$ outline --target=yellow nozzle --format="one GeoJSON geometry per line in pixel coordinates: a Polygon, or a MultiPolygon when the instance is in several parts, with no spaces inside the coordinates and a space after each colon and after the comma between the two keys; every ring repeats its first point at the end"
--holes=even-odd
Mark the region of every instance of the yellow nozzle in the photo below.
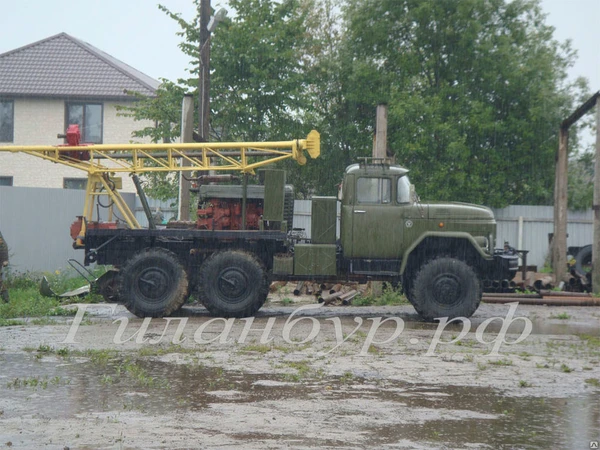
{"type": "Polygon", "coordinates": [[[305,147],[309,154],[312,159],[314,159],[320,156],[320,134],[317,130],[312,130],[308,135],[306,141],[305,147]]]}

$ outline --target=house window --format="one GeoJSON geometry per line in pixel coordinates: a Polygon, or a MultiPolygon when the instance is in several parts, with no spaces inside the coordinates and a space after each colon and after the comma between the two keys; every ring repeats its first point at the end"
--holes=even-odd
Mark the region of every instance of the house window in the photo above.
{"type": "Polygon", "coordinates": [[[66,189],[74,189],[85,190],[87,186],[87,179],[85,178],[63,178],[63,188],[66,189]]]}
{"type": "Polygon", "coordinates": [[[13,101],[0,100],[0,142],[13,142],[14,132],[14,105],[13,101]]]}
{"type": "Polygon", "coordinates": [[[13,177],[11,176],[0,176],[0,186],[13,186],[13,177]]]}
{"type": "Polygon", "coordinates": [[[65,130],[71,124],[78,124],[80,129],[82,142],[102,144],[103,128],[103,105],[98,103],[66,103],[65,130]]]}

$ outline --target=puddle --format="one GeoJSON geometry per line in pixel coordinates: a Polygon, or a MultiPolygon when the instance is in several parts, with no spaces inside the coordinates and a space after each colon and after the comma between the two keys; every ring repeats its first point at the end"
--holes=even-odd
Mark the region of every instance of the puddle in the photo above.
{"type": "Polygon", "coordinates": [[[38,360],[34,354],[16,354],[2,353],[0,359],[0,431],[3,421],[24,417],[57,422],[79,416],[107,417],[125,411],[137,414],[141,418],[183,413],[218,435],[234,420],[233,428],[225,433],[243,448],[245,442],[256,445],[268,440],[300,447],[399,446],[425,442],[434,446],[508,448],[589,448],[589,441],[599,439],[600,397],[598,389],[585,396],[567,398],[505,397],[500,391],[488,388],[411,384],[360,376],[358,372],[349,377],[306,378],[299,382],[292,382],[284,376],[235,372],[193,364],[172,364],[144,359],[116,359],[104,365],[81,358],[58,358],[50,355],[38,360]],[[33,377],[39,379],[37,387],[22,385],[33,377]],[[323,429],[323,435],[309,433],[313,425],[323,429]]]}

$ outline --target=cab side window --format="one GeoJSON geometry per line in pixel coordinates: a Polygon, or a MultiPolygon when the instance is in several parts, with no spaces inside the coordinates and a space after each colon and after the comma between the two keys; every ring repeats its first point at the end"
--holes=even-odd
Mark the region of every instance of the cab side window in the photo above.
{"type": "Polygon", "coordinates": [[[398,179],[397,190],[397,202],[401,204],[404,203],[411,203],[410,192],[410,182],[407,176],[403,176],[398,179]]]}
{"type": "Polygon", "coordinates": [[[357,181],[357,199],[358,203],[386,204],[391,202],[391,180],[387,178],[376,178],[360,177],[357,181]]]}

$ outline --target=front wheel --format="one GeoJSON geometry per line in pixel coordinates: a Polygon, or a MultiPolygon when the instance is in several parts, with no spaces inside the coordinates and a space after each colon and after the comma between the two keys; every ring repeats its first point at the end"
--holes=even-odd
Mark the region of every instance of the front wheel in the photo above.
{"type": "Polygon", "coordinates": [[[412,284],[412,294],[409,299],[419,314],[427,321],[431,321],[437,318],[446,317],[450,319],[458,317],[470,317],[477,309],[480,303],[482,295],[482,284],[474,270],[467,264],[460,260],[448,257],[442,257],[430,261],[421,267],[412,284]]]}
{"type": "Polygon", "coordinates": [[[188,293],[188,281],[187,274],[174,253],[162,248],[146,248],[135,255],[125,264],[119,272],[117,281],[118,285],[118,297],[124,304],[129,311],[139,317],[160,317],[167,316],[180,308],[186,300],[188,293]]]}
{"type": "Polygon", "coordinates": [[[269,289],[267,274],[260,260],[250,253],[239,251],[222,251],[211,256],[200,266],[199,279],[199,294],[200,300],[210,313],[216,316],[227,317],[249,317],[258,311],[264,303],[267,297],[269,289]]]}

